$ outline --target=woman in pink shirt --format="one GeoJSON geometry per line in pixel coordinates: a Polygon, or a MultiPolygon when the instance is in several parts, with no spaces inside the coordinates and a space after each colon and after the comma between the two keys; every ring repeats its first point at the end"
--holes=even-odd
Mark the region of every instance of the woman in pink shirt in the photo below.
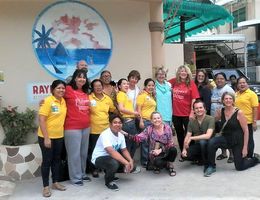
{"type": "Polygon", "coordinates": [[[88,93],[89,86],[88,81],[86,75],[86,71],[77,69],[74,73],[70,82],[67,86],[64,98],[65,98],[67,107],[67,114],[64,125],[65,133],[64,131],[65,144],[67,152],[68,158],[69,175],[72,183],[77,186],[82,186],[84,181],[90,181],[90,178],[86,176],[85,172],[86,168],[86,163],[88,152],[88,148],[90,128],[90,103],[88,93]]]}
{"type": "MultiPolygon", "coordinates": [[[[193,103],[196,99],[200,97],[199,94],[197,87],[192,79],[192,75],[190,70],[187,66],[181,65],[177,70],[176,77],[168,81],[172,84],[173,96],[173,122],[177,135],[179,145],[181,152],[183,149],[183,144],[187,131],[187,126],[190,118],[194,117],[193,108],[192,110],[193,103]]],[[[183,161],[181,157],[180,161],[183,161]]]]}

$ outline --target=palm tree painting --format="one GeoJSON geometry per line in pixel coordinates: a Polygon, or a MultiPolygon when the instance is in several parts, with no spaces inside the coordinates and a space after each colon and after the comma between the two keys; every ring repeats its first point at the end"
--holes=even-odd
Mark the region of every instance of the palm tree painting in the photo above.
{"type": "Polygon", "coordinates": [[[58,1],[49,5],[41,11],[36,19],[32,29],[32,46],[39,63],[50,75],[62,80],[66,80],[67,77],[72,75],[75,71],[77,62],[84,59],[88,65],[88,71],[87,75],[89,79],[93,79],[99,76],[100,72],[106,68],[111,58],[113,45],[112,40],[112,35],[108,25],[105,20],[96,9],[86,4],[79,1],[58,1]]]}
{"type": "Polygon", "coordinates": [[[62,72],[60,71],[52,60],[48,51],[49,48],[51,48],[51,43],[57,44],[56,43],[56,41],[50,37],[50,34],[53,29],[54,28],[50,28],[47,32],[44,24],[42,24],[42,28],[41,32],[35,29],[34,31],[39,37],[37,39],[33,40],[33,43],[37,43],[37,48],[42,48],[46,54],[54,69],[57,74],[62,74],[62,72]]]}

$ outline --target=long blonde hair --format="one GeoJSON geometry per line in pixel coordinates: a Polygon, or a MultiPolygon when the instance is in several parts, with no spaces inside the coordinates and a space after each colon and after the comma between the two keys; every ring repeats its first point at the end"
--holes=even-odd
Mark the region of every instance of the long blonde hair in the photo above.
{"type": "Polygon", "coordinates": [[[178,67],[176,75],[176,81],[177,83],[181,83],[182,81],[181,82],[180,72],[182,69],[186,69],[185,70],[187,73],[187,77],[185,81],[185,84],[189,87],[191,85],[192,75],[191,71],[189,67],[185,65],[182,65],[178,67]]]}

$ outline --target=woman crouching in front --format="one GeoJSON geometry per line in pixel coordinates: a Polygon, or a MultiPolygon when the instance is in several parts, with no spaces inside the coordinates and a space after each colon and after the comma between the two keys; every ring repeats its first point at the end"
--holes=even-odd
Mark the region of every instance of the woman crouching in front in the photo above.
{"type": "Polygon", "coordinates": [[[171,127],[167,124],[164,124],[162,120],[161,114],[157,112],[153,112],[151,115],[151,125],[147,127],[144,131],[137,135],[130,137],[131,138],[136,142],[148,141],[149,145],[149,160],[147,165],[147,169],[153,169],[155,174],[159,174],[161,169],[166,168],[168,169],[170,177],[171,176],[175,176],[176,174],[173,163],[175,160],[177,153],[177,151],[174,145],[171,127]]]}

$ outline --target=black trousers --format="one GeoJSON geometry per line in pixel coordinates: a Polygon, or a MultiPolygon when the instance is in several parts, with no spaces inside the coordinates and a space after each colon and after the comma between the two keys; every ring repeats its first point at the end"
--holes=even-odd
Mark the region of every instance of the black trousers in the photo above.
{"type": "Polygon", "coordinates": [[[255,147],[254,143],[253,132],[253,128],[252,124],[248,124],[249,135],[248,146],[248,156],[249,158],[253,157],[254,149],[254,145],[255,147]]]}
{"type": "Polygon", "coordinates": [[[92,154],[94,150],[96,143],[100,135],[101,134],[90,134],[89,139],[89,147],[88,151],[87,166],[87,170],[85,171],[89,172],[93,172],[95,169],[96,171],[96,169],[95,165],[91,162],[92,156],[92,154]]]}
{"type": "Polygon", "coordinates": [[[222,148],[229,149],[231,148],[234,156],[234,163],[236,170],[240,171],[245,170],[256,165],[258,162],[259,161],[255,158],[243,158],[242,155],[242,150],[243,146],[242,142],[240,145],[239,143],[230,147],[228,145],[226,138],[223,136],[217,136],[219,137],[214,137],[209,140],[208,147],[208,152],[209,166],[211,166],[215,167],[215,155],[218,148],[222,148]]]}
{"type": "Polygon", "coordinates": [[[188,117],[173,116],[173,122],[177,135],[177,137],[179,145],[181,151],[181,153],[183,149],[183,145],[185,137],[187,132],[187,128],[189,120],[189,117],[187,116],[188,117]]]}
{"type": "Polygon", "coordinates": [[[185,160],[195,161],[197,160],[202,161],[205,166],[208,166],[208,151],[207,153],[208,140],[201,140],[196,143],[194,143],[190,144],[189,149],[187,149],[187,158],[186,156],[185,160]]]}
{"type": "Polygon", "coordinates": [[[153,165],[158,168],[162,169],[166,167],[168,162],[174,162],[177,155],[177,149],[174,147],[169,148],[165,153],[159,155],[154,158],[153,165]]]}
{"type": "Polygon", "coordinates": [[[101,156],[96,159],[95,164],[96,167],[104,170],[105,174],[104,179],[105,177],[105,184],[107,184],[113,181],[115,176],[115,173],[118,172],[119,168],[121,168],[125,167],[116,160],[110,156],[101,156]]]}
{"type": "Polygon", "coordinates": [[[54,183],[59,181],[59,172],[61,161],[61,155],[63,147],[63,142],[64,144],[63,138],[55,139],[51,139],[51,148],[46,148],[44,145],[44,140],[42,137],[38,137],[39,145],[41,149],[42,155],[42,161],[41,170],[43,185],[44,187],[49,186],[49,179],[50,169],[52,173],[52,182],[54,183]]]}

